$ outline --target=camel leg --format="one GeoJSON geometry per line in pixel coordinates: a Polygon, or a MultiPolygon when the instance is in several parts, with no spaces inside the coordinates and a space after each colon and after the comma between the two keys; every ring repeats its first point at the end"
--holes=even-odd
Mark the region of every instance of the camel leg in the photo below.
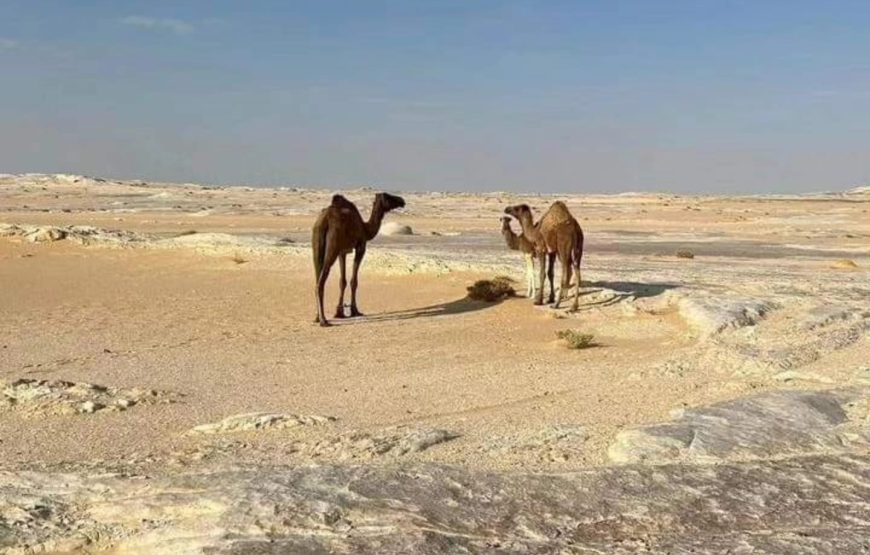
{"type": "Polygon", "coordinates": [[[357,306],[356,296],[358,284],[358,275],[359,269],[366,251],[366,245],[363,244],[355,249],[354,261],[350,285],[351,289],[351,316],[354,317],[365,316],[359,310],[357,306]]]}
{"type": "Polygon", "coordinates": [[[581,277],[580,262],[579,258],[573,261],[574,267],[574,273],[576,277],[575,292],[574,300],[572,306],[572,311],[577,311],[579,308],[579,298],[581,283],[581,277]]]}
{"type": "Polygon", "coordinates": [[[534,305],[543,305],[543,295],[546,277],[546,253],[542,253],[538,255],[538,288],[535,294],[534,305]]]}
{"type": "Polygon", "coordinates": [[[533,256],[531,253],[527,253],[523,256],[525,256],[526,269],[527,291],[527,298],[533,298],[535,291],[535,272],[534,267],[533,256]]]}
{"type": "Polygon", "coordinates": [[[550,296],[549,294],[548,304],[553,304],[555,301],[554,272],[556,253],[548,253],[547,258],[548,267],[547,270],[547,275],[549,280],[550,288],[550,296]]]}
{"type": "Polygon", "coordinates": [[[347,285],[346,274],[346,260],[347,254],[343,253],[339,256],[338,260],[340,271],[340,280],[339,284],[340,288],[340,293],[335,315],[334,318],[338,319],[345,318],[344,305],[344,298],[347,285]]]}
{"type": "Polygon", "coordinates": [[[559,308],[561,302],[568,293],[570,286],[571,271],[570,262],[570,256],[568,253],[560,252],[559,253],[560,264],[562,269],[561,284],[559,292],[554,308],[559,308]]]}
{"type": "Polygon", "coordinates": [[[325,316],[323,305],[324,301],[324,289],[332,266],[338,257],[338,253],[333,250],[327,240],[326,254],[323,267],[316,286],[316,294],[318,314],[318,320],[321,327],[327,327],[331,325],[328,321],[325,316]]]}

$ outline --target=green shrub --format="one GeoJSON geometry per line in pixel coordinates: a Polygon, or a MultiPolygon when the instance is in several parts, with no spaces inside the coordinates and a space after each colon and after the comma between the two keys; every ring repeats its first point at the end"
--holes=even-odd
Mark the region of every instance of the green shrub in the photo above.
{"type": "Polygon", "coordinates": [[[582,333],[576,330],[568,329],[566,330],[560,330],[556,332],[557,337],[565,342],[570,349],[584,349],[596,346],[597,345],[594,341],[594,334],[582,333]]]}
{"type": "Polygon", "coordinates": [[[498,276],[490,280],[480,280],[467,288],[469,298],[489,302],[494,302],[499,301],[505,298],[515,296],[516,292],[513,286],[514,280],[505,276],[498,276]]]}

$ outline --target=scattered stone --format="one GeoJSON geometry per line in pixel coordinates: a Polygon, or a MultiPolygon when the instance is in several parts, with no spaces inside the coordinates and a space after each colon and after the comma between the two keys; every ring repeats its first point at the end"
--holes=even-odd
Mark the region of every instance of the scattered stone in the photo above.
{"type": "Polygon", "coordinates": [[[94,402],[89,400],[82,403],[80,408],[80,412],[88,414],[91,414],[104,407],[94,402]]]}
{"type": "Polygon", "coordinates": [[[334,417],[314,415],[298,415],[282,413],[271,413],[258,412],[235,415],[228,417],[218,422],[200,425],[191,429],[189,433],[196,434],[214,434],[269,429],[282,429],[300,426],[323,425],[336,420],[334,417]]]}
{"type": "Polygon", "coordinates": [[[676,257],[686,259],[693,259],[695,256],[693,252],[688,250],[678,250],[676,253],[676,257]]]}
{"type": "MultiPolygon", "coordinates": [[[[836,391],[776,391],[699,408],[687,409],[673,422],[648,426],[620,432],[608,451],[609,458],[616,463],[636,463],[640,462],[661,463],[680,461],[708,462],[734,458],[761,458],[844,450],[847,445],[841,433],[841,425],[847,424],[847,415],[844,406],[865,396],[859,390],[840,390],[836,391]]],[[[870,428],[863,437],[856,439],[857,443],[870,445],[870,428]]]]}

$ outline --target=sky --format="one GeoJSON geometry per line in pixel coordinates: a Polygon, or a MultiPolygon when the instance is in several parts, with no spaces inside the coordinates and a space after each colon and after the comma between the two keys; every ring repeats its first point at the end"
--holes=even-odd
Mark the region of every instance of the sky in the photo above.
{"type": "Polygon", "coordinates": [[[224,184],[354,187],[364,185],[396,190],[575,192],[666,191],[704,193],[756,193],[837,190],[870,183],[870,1],[804,0],[635,0],[330,0],[192,1],[0,0],[0,173],[63,172],[105,177],[224,184]]]}

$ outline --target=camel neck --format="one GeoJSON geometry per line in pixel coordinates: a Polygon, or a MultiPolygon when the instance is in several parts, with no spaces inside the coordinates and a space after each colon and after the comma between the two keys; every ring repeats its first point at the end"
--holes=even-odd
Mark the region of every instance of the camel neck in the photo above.
{"type": "Polygon", "coordinates": [[[369,219],[365,224],[367,240],[372,240],[378,233],[383,219],[384,213],[380,207],[376,200],[373,204],[369,219]]]}
{"type": "Polygon", "coordinates": [[[522,228],[522,232],[526,239],[533,243],[537,241],[539,235],[539,231],[537,229],[534,225],[531,215],[525,213],[520,219],[520,223],[522,228]]]}
{"type": "Polygon", "coordinates": [[[510,249],[515,250],[519,250],[519,236],[513,232],[510,228],[506,226],[502,229],[502,233],[505,239],[507,245],[510,249]]]}

